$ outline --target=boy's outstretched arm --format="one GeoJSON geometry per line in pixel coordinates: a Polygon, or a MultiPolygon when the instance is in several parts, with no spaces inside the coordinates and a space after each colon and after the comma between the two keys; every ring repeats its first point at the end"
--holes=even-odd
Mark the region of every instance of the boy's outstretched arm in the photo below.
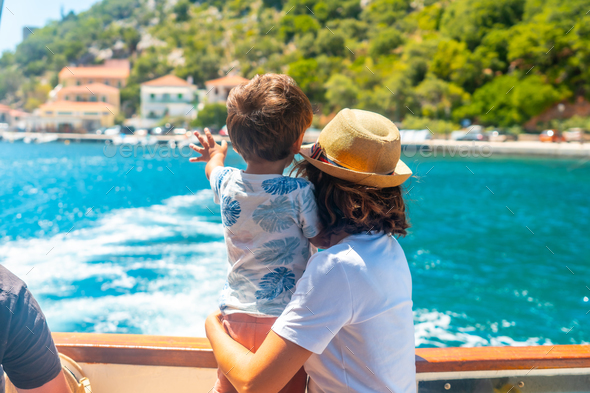
{"type": "Polygon", "coordinates": [[[208,180],[213,170],[214,169],[219,166],[223,167],[227,152],[228,146],[226,140],[222,141],[221,146],[214,141],[213,137],[208,128],[205,128],[204,132],[205,136],[196,131],[194,134],[198,139],[202,146],[202,147],[197,146],[194,144],[190,144],[190,148],[202,156],[188,159],[191,162],[206,162],[206,166],[205,170],[208,180]]]}

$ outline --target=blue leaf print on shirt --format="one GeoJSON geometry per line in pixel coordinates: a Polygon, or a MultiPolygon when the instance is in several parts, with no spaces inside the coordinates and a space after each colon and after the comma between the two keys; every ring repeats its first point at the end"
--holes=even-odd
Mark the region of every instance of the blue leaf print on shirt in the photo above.
{"type": "Polygon", "coordinates": [[[300,197],[302,202],[302,206],[300,207],[300,211],[303,213],[308,213],[314,210],[318,211],[317,210],[316,200],[315,195],[311,187],[304,191],[300,197]]]}
{"type": "Polygon", "coordinates": [[[224,178],[228,173],[232,171],[232,169],[230,168],[224,168],[220,170],[218,176],[217,174],[216,188],[214,191],[218,194],[219,194],[221,185],[224,178]]]}
{"type": "Polygon", "coordinates": [[[294,210],[293,205],[285,195],[274,199],[267,205],[259,205],[254,211],[251,218],[265,231],[270,233],[283,231],[293,225],[294,221],[291,217],[294,210]]]}
{"type": "Polygon", "coordinates": [[[265,243],[258,249],[254,251],[255,258],[263,264],[273,264],[284,265],[292,263],[294,259],[296,249],[300,246],[300,240],[295,237],[287,237],[289,238],[273,240],[265,243]]]}
{"type": "Polygon", "coordinates": [[[262,182],[262,186],[264,190],[268,193],[272,195],[283,195],[288,194],[293,191],[299,188],[304,188],[308,184],[306,180],[299,178],[294,178],[284,176],[280,177],[269,179],[262,182]]]}
{"type": "Polygon", "coordinates": [[[240,206],[238,201],[232,199],[228,196],[223,197],[221,210],[222,214],[222,221],[224,225],[228,227],[234,225],[239,217],[241,210],[240,206]]]}
{"type": "Polygon", "coordinates": [[[284,267],[279,267],[274,269],[274,270],[263,276],[260,286],[261,289],[255,293],[257,299],[267,299],[271,300],[274,299],[282,293],[289,290],[295,286],[295,275],[291,270],[284,267]]]}
{"type": "Polygon", "coordinates": [[[236,185],[240,188],[242,192],[247,193],[249,192],[247,191],[254,192],[255,192],[254,188],[251,183],[246,180],[242,179],[240,181],[236,182],[236,185]]]}
{"type": "Polygon", "coordinates": [[[256,278],[256,274],[249,271],[243,268],[237,268],[229,274],[227,279],[226,286],[223,290],[230,289],[230,294],[236,298],[241,301],[247,301],[249,297],[256,290],[256,286],[253,282],[256,278]]]}

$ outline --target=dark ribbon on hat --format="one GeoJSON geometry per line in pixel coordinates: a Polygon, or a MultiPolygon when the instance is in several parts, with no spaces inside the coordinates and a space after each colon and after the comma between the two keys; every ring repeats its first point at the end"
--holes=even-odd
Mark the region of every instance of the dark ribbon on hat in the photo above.
{"type": "MultiPolygon", "coordinates": [[[[330,165],[354,171],[354,169],[344,166],[328,158],[318,141],[311,147],[311,151],[310,158],[323,162],[330,165]]],[[[394,170],[384,175],[395,175],[395,170],[394,170]]]]}

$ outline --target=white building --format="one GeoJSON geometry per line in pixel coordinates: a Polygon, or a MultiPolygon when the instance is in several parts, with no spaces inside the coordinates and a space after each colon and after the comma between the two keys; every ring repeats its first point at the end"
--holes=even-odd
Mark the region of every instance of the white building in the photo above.
{"type": "Polygon", "coordinates": [[[249,80],[240,76],[234,75],[224,77],[207,81],[205,82],[206,90],[206,98],[208,103],[225,103],[231,89],[243,83],[247,83],[249,80]]]}
{"type": "Polygon", "coordinates": [[[174,75],[167,75],[141,84],[141,91],[140,95],[141,105],[141,127],[152,127],[156,125],[165,117],[195,119],[197,110],[196,107],[198,99],[196,92],[196,86],[174,75]]]}

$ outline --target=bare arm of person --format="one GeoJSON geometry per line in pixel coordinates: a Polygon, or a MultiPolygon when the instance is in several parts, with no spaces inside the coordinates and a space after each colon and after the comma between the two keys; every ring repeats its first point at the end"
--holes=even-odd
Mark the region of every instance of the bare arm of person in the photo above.
{"type": "Polygon", "coordinates": [[[208,128],[205,128],[203,137],[199,132],[194,132],[194,134],[198,139],[202,146],[202,148],[194,144],[190,144],[190,148],[201,155],[200,157],[194,157],[189,159],[190,162],[205,162],[206,164],[205,172],[208,180],[214,168],[221,166],[223,168],[225,159],[227,155],[228,146],[226,140],[222,141],[221,146],[214,141],[213,137],[208,128]]]}
{"type": "Polygon", "coordinates": [[[18,393],[72,393],[66,381],[62,370],[54,379],[46,383],[40,387],[32,389],[21,389],[17,388],[18,393]]]}
{"type": "Polygon", "coordinates": [[[206,319],[206,332],[212,347],[219,367],[234,386],[241,393],[263,392],[267,393],[279,392],[301,368],[307,359],[311,356],[311,352],[279,336],[271,330],[256,353],[252,353],[250,348],[246,348],[232,339],[226,332],[220,321],[221,313],[216,311],[206,319]]]}

